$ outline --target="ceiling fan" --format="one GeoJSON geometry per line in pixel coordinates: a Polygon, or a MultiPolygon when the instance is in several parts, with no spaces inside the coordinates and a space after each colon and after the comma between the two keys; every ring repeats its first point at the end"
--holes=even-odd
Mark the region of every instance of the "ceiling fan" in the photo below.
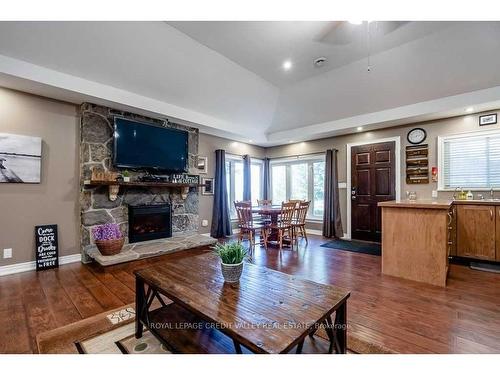
{"type": "Polygon", "coordinates": [[[371,38],[375,38],[386,35],[405,25],[409,21],[365,21],[358,24],[347,21],[333,21],[317,34],[314,40],[323,43],[335,45],[345,45],[366,40],[367,35],[369,32],[371,38]]]}

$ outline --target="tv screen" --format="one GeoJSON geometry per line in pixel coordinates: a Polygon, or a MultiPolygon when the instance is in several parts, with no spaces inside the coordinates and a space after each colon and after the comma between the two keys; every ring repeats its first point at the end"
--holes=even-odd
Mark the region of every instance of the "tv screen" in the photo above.
{"type": "Polygon", "coordinates": [[[121,118],[115,118],[114,125],[114,165],[121,168],[142,169],[152,169],[166,172],[181,173],[187,171],[188,145],[188,132],[176,129],[168,128],[142,123],[121,118]]]}

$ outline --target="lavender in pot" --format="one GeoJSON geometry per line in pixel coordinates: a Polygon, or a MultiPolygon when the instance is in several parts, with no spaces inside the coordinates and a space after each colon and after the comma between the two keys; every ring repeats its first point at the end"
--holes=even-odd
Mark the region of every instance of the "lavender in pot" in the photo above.
{"type": "Polygon", "coordinates": [[[118,225],[118,224],[111,223],[95,226],[92,230],[92,234],[96,245],[102,255],[106,256],[118,254],[121,250],[124,244],[125,239],[118,225]]]}

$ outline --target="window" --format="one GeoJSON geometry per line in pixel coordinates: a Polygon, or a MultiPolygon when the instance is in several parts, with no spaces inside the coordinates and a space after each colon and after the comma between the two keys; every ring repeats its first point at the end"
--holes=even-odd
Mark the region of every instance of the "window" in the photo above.
{"type": "Polygon", "coordinates": [[[480,190],[494,188],[500,188],[500,132],[496,131],[486,131],[467,135],[460,135],[438,138],[439,156],[439,190],[452,190],[459,188],[480,190]]]}
{"type": "MultiPolygon", "coordinates": [[[[240,156],[226,155],[226,183],[227,187],[228,201],[230,208],[230,215],[232,219],[236,219],[236,212],[234,206],[234,201],[243,201],[243,161],[240,156]]],[[[257,199],[262,199],[263,189],[263,183],[262,179],[263,175],[263,160],[251,158],[251,193],[252,203],[255,204],[257,199]]]]}
{"type": "Polygon", "coordinates": [[[292,199],[309,200],[312,202],[307,216],[312,219],[322,219],[324,206],[324,185],[325,163],[323,155],[314,157],[293,159],[294,160],[284,159],[271,161],[271,200],[276,204],[292,199]]]}

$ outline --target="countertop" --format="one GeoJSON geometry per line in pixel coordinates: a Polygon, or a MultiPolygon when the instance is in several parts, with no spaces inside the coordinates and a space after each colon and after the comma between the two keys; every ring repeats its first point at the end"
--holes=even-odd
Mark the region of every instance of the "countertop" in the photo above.
{"type": "Polygon", "coordinates": [[[379,202],[378,205],[381,207],[408,208],[412,208],[433,209],[449,209],[453,202],[452,200],[429,200],[421,199],[416,201],[404,200],[396,200],[383,202],[379,202]]]}
{"type": "Polygon", "coordinates": [[[437,200],[425,199],[419,199],[415,201],[405,200],[397,200],[382,202],[377,203],[380,207],[411,208],[436,209],[449,209],[451,205],[489,205],[500,206],[500,199],[469,200],[443,200],[435,199],[437,200]]]}

